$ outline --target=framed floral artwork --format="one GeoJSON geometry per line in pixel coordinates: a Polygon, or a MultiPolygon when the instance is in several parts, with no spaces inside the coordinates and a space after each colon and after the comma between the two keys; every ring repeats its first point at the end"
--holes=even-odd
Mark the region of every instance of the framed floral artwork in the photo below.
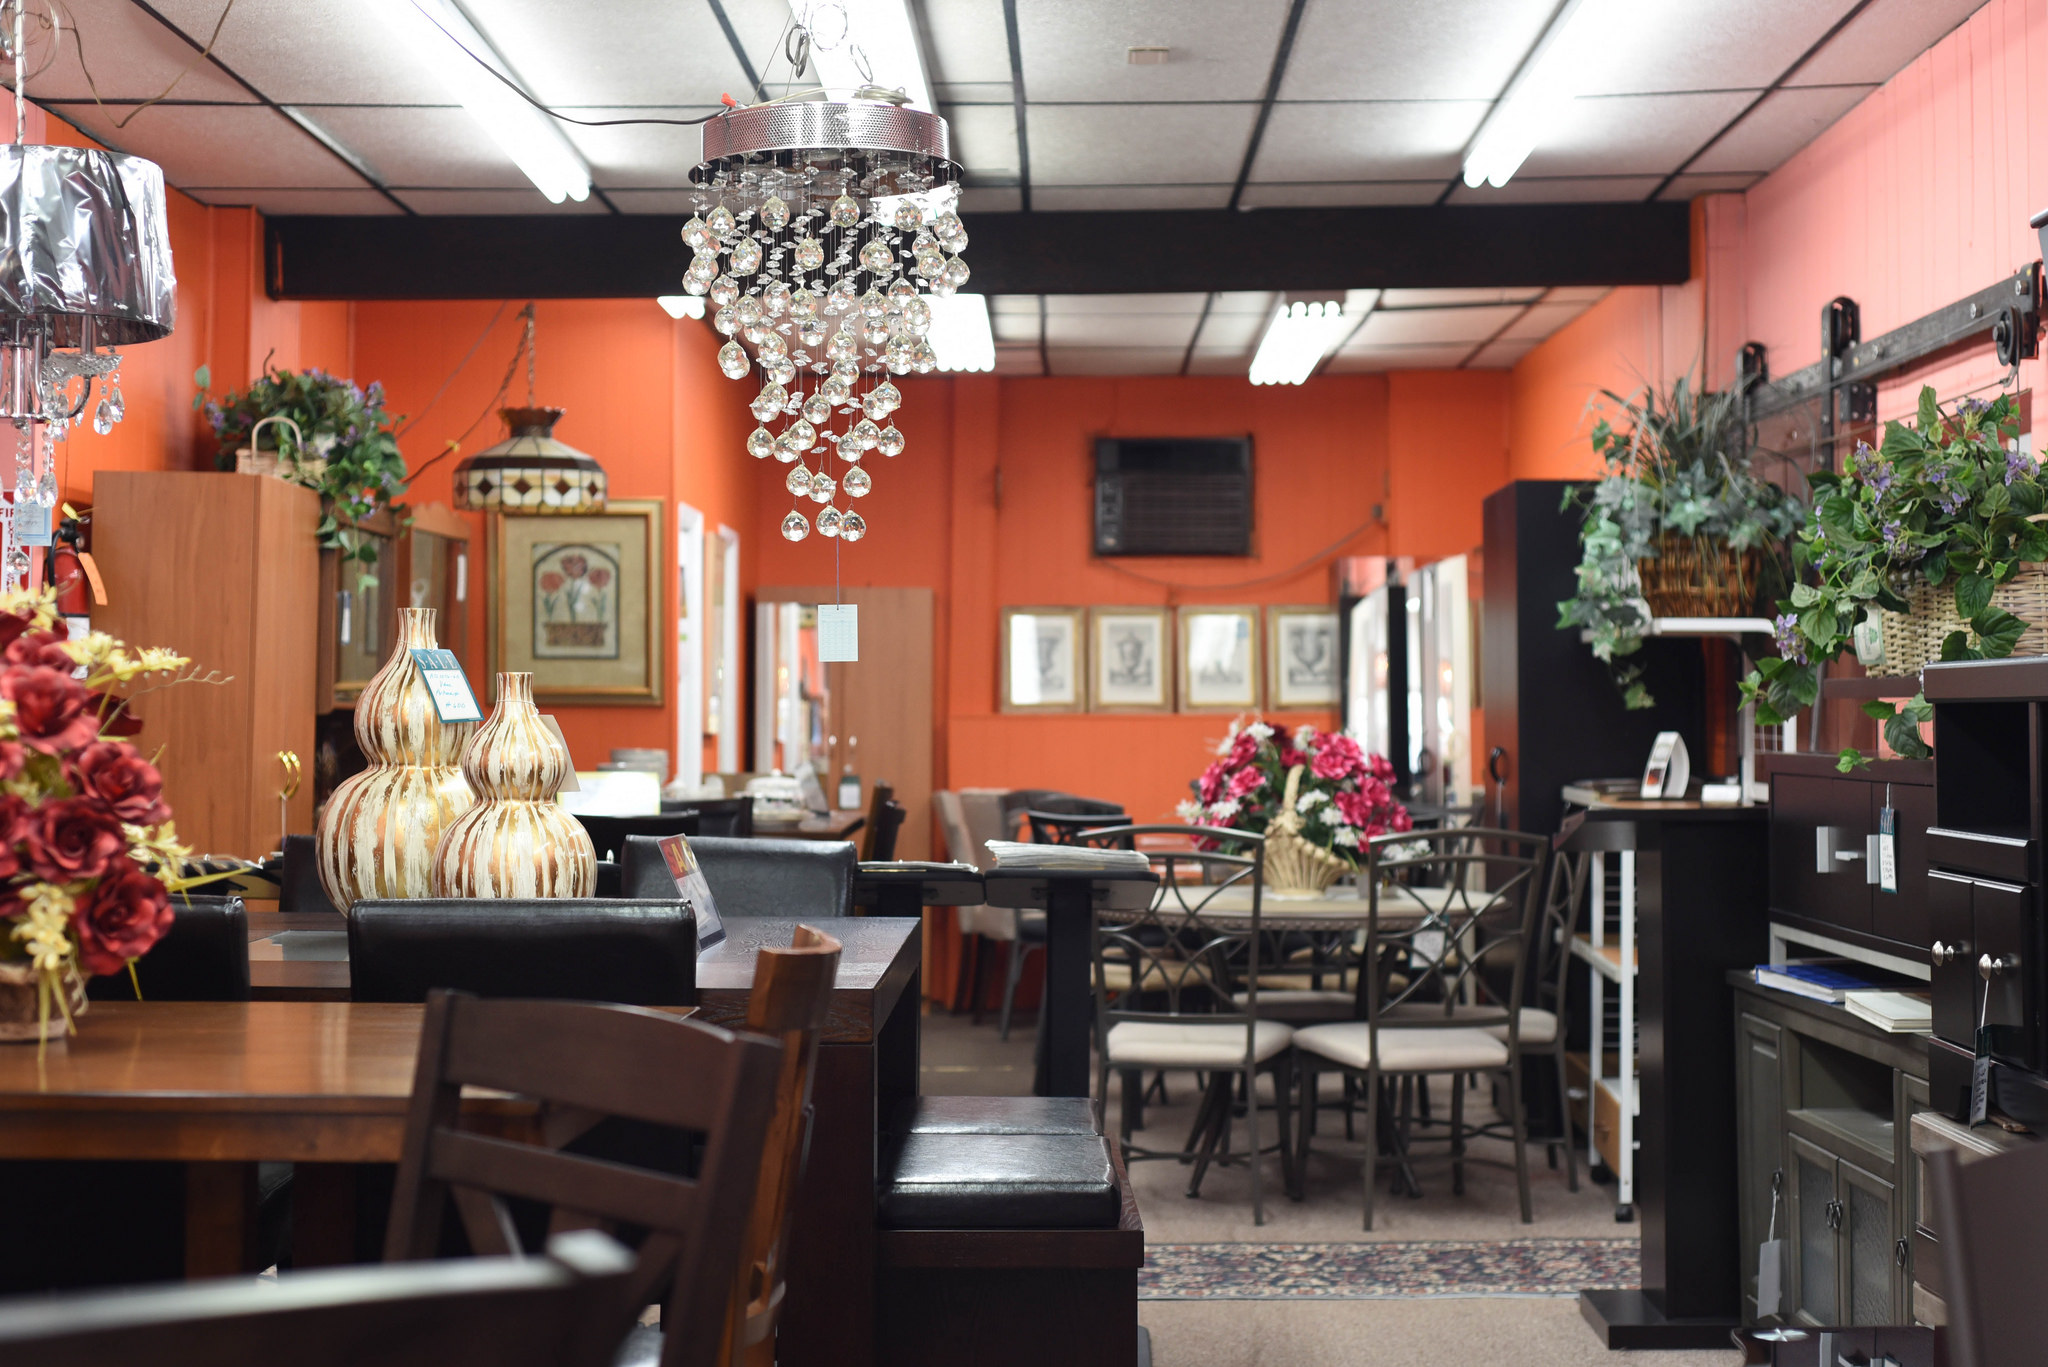
{"type": "Polygon", "coordinates": [[[1096,607],[1090,609],[1090,708],[1096,711],[1167,711],[1173,705],[1170,614],[1167,608],[1133,607],[1096,607]]]}
{"type": "Polygon", "coordinates": [[[545,704],[658,704],[662,701],[661,588],[661,504],[657,501],[613,499],[604,513],[568,515],[495,515],[491,530],[492,570],[488,599],[490,671],[532,672],[535,701],[545,704]]]}
{"type": "Polygon", "coordinates": [[[1259,705],[1260,668],[1259,611],[1256,607],[1182,606],[1179,610],[1178,631],[1180,652],[1179,689],[1181,711],[1254,709],[1259,705]]]}

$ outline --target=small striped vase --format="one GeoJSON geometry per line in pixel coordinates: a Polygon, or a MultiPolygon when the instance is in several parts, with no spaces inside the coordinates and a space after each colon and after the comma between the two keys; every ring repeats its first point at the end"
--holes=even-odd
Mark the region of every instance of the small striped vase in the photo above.
{"type": "Polygon", "coordinates": [[[499,673],[497,705],[463,752],[462,769],[480,801],[444,830],[434,861],[433,886],[435,896],[470,898],[582,898],[594,895],[596,866],[593,844],[581,823],[558,803],[558,792],[571,771],[571,756],[539,715],[533,701],[531,673],[499,673]]]}
{"type": "Polygon", "coordinates": [[[444,827],[476,802],[458,763],[464,745],[478,727],[474,722],[442,723],[410,650],[437,647],[434,609],[402,608],[394,652],[363,689],[355,709],[355,735],[371,767],[345,780],[328,800],[315,831],[321,883],[333,905],[346,911],[357,899],[424,898],[431,895],[433,858],[444,827]]]}

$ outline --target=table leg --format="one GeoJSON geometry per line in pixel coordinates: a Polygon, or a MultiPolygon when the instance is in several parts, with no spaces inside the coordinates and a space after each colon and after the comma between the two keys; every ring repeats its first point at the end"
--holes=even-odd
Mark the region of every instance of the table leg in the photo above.
{"type": "Polygon", "coordinates": [[[326,1163],[300,1163],[294,1166],[292,1198],[292,1258],[295,1269],[349,1264],[356,1261],[356,1169],[354,1164],[326,1163]]]}
{"type": "Polygon", "coordinates": [[[1037,1042],[1036,1094],[1046,1096],[1085,1097],[1090,1095],[1090,1048],[1094,1017],[1090,973],[1090,943],[1093,927],[1093,885],[1088,879],[1052,878],[1047,880],[1048,932],[1042,1023],[1037,1042]]]}
{"type": "Polygon", "coordinates": [[[813,1118],[806,1163],[791,1208],[786,1300],[778,1328],[776,1358],[783,1367],[870,1367],[875,1336],[877,1129],[877,1048],[867,1042],[821,1045],[813,1083],[813,1118]]]}
{"type": "Polygon", "coordinates": [[[186,1165],[185,1260],[187,1279],[236,1275],[262,1270],[254,1267],[257,1196],[256,1164],[245,1162],[193,1162],[186,1165]]]}

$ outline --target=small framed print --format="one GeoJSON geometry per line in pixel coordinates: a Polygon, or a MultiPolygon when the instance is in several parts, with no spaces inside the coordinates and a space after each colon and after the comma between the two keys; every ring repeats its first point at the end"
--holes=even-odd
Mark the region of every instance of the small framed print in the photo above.
{"type": "Polygon", "coordinates": [[[1258,614],[1257,607],[1183,607],[1179,608],[1179,697],[1181,710],[1244,710],[1258,707],[1260,676],[1258,614]]]}
{"type": "Polygon", "coordinates": [[[1127,607],[1095,607],[1089,613],[1090,708],[1096,711],[1144,710],[1169,711],[1173,703],[1169,680],[1171,665],[1169,614],[1165,608],[1127,607]]]}
{"type": "Polygon", "coordinates": [[[1268,634],[1268,706],[1275,709],[1318,708],[1332,707],[1338,702],[1338,621],[1336,613],[1319,606],[1284,606],[1267,608],[1268,634]]]}
{"type": "Polygon", "coordinates": [[[536,701],[544,705],[661,705],[663,676],[660,501],[612,499],[603,513],[541,516],[499,513],[491,521],[492,575],[487,596],[489,671],[530,672],[536,701]]]}
{"type": "Polygon", "coordinates": [[[1081,711],[1085,706],[1085,660],[1084,611],[1079,608],[1017,608],[1003,608],[1001,626],[1001,707],[1003,711],[1081,711]]]}

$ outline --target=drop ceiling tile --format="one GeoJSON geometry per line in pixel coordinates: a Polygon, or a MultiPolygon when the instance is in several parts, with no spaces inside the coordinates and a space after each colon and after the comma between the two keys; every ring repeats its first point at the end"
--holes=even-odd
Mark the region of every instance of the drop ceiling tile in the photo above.
{"type": "Polygon", "coordinates": [[[1233,184],[1243,161],[1257,107],[1247,104],[1201,104],[1100,106],[1032,104],[1027,112],[1033,185],[1233,184]]]}
{"type": "Polygon", "coordinates": [[[1700,175],[1686,174],[1677,177],[1659,194],[1659,199],[1669,202],[1686,202],[1699,195],[1718,193],[1728,193],[1744,191],[1762,178],[1760,174],[1730,174],[1700,175]]]}
{"type": "Polygon", "coordinates": [[[1463,150],[1489,109],[1486,101],[1379,101],[1354,103],[1281,104],[1273,108],[1251,173],[1253,181],[1368,181],[1436,179],[1441,183],[1459,170],[1463,150]]]}
{"type": "Polygon", "coordinates": [[[1147,293],[1143,294],[1069,295],[1050,295],[1046,297],[1046,309],[1049,315],[1177,314],[1192,317],[1201,314],[1205,296],[1199,293],[1147,293]]]}
{"type": "Polygon", "coordinates": [[[1621,202],[1646,200],[1664,180],[1661,175],[1576,178],[1570,177],[1529,177],[1518,175],[1504,187],[1457,185],[1447,203],[1477,205],[1539,203],[1621,202]]]}
{"type": "Polygon", "coordinates": [[[1029,314],[1035,318],[1040,310],[1039,297],[1032,294],[1001,294],[987,297],[988,306],[992,315],[1007,314],[1029,314]]]}
{"type": "Polygon", "coordinates": [[[1786,83],[1792,85],[1883,83],[1982,7],[1986,0],[1875,0],[1786,83]]]}
{"type": "Polygon", "coordinates": [[[1578,57],[1588,72],[1586,94],[1626,94],[1713,89],[1760,89],[1769,85],[1797,55],[1809,49],[1852,5],[1852,0],[1662,0],[1654,5],[1632,0],[1586,0],[1572,33],[1587,35],[1578,57]]]}
{"type": "Polygon", "coordinates": [[[1236,354],[1248,354],[1264,334],[1270,322],[1270,313],[1222,313],[1212,312],[1205,321],[1197,340],[1198,349],[1229,350],[1236,354]]]}
{"type": "Polygon", "coordinates": [[[1049,347],[1185,347],[1192,337],[1197,315],[1125,313],[1115,314],[1048,314],[1045,334],[1049,347]]]}
{"type": "Polygon", "coordinates": [[[1408,0],[1362,0],[1352,3],[1306,5],[1280,93],[1282,100],[1355,100],[1364,90],[1385,99],[1494,99],[1546,25],[1554,6],[1519,0],[1461,0],[1457,3],[1418,4],[1408,0]]]}
{"type": "Polygon", "coordinates": [[[1187,373],[1193,375],[1248,377],[1250,358],[1249,351],[1235,348],[1197,347],[1185,361],[1187,373]]]}
{"type": "MultiPolygon", "coordinates": [[[[573,146],[578,150],[600,184],[624,188],[669,189],[686,186],[690,170],[702,160],[702,129],[694,126],[636,124],[601,127],[559,125],[573,146]]],[[[591,106],[565,110],[579,118],[601,120],[654,118],[686,121],[712,112],[712,106],[591,106]]]]}
{"type": "Polygon", "coordinates": [[[1040,332],[1040,322],[1035,309],[1028,313],[994,313],[991,318],[992,331],[997,342],[1026,343],[1036,345],[1040,332]]]}
{"type": "Polygon", "coordinates": [[[1004,345],[999,342],[996,349],[995,374],[1005,376],[1038,376],[1044,373],[1041,363],[1041,355],[1035,343],[1029,346],[1016,346],[1004,345]]]}
{"type": "Polygon", "coordinates": [[[1773,93],[1695,161],[1687,170],[1700,173],[1771,172],[1871,93],[1868,86],[1827,86],[1780,90],[1773,93]]]}
{"type": "Polygon", "coordinates": [[[1490,337],[1522,313],[1521,305],[1499,305],[1495,306],[1409,310],[1403,311],[1383,308],[1370,314],[1343,349],[1344,353],[1371,351],[1390,346],[1411,346],[1446,343],[1475,344],[1490,337]]]}
{"type": "MultiPolygon", "coordinates": [[[[650,4],[643,0],[580,0],[569,6],[558,0],[466,0],[471,19],[536,96],[552,104],[665,106],[682,99],[713,104],[726,92],[744,101],[755,97],[710,4],[650,4]]],[[[774,0],[724,0],[725,12],[757,72],[777,94],[784,70],[779,47],[790,9],[774,0]]]]}
{"type": "Polygon", "coordinates": [[[1441,344],[1348,349],[1331,357],[1326,364],[1324,373],[1336,374],[1376,372],[1399,369],[1448,369],[1457,367],[1472,350],[1471,344],[1441,344]]]}
{"type": "Polygon", "coordinates": [[[654,189],[620,188],[603,184],[600,178],[600,187],[623,214],[649,214],[686,215],[695,211],[694,191],[686,188],[654,189]]]}
{"type": "Polygon", "coordinates": [[[981,213],[1018,212],[1022,209],[1021,191],[1013,187],[978,187],[971,186],[963,188],[960,202],[960,211],[967,216],[971,240],[973,230],[971,214],[981,213]]]}
{"type": "Polygon", "coordinates": [[[1553,301],[1548,299],[1530,307],[1524,315],[1512,321],[1500,335],[1503,340],[1521,340],[1533,342],[1546,338],[1585,311],[1589,304],[1584,301],[1553,301]]]}
{"type": "Polygon", "coordinates": [[[1240,201],[1241,207],[1331,207],[1432,204],[1442,192],[1449,176],[1424,180],[1365,182],[1278,182],[1247,185],[1240,201]]]}
{"type": "Polygon", "coordinates": [[[1383,292],[1380,303],[1383,308],[1399,309],[1453,306],[1492,305],[1533,302],[1544,292],[1537,287],[1458,287],[1460,288],[1390,289],[1383,292]]]}
{"type": "Polygon", "coordinates": [[[980,91],[1000,89],[1000,100],[1010,101],[1011,66],[1002,0],[946,0],[941,4],[919,4],[914,12],[922,27],[928,65],[927,76],[936,89],[970,87],[980,91]]]}
{"type": "Polygon", "coordinates": [[[1014,105],[1007,102],[1000,105],[954,105],[944,109],[954,154],[969,175],[1016,179],[1019,164],[1014,105]]]}
{"type": "Polygon", "coordinates": [[[1228,184],[1200,185],[1079,186],[1034,184],[1032,191],[1033,209],[1041,211],[1215,209],[1227,207],[1231,188],[1228,184]]]}
{"type": "Polygon", "coordinates": [[[1270,313],[1276,304],[1278,296],[1274,292],[1262,291],[1226,291],[1216,293],[1210,305],[1211,315],[1239,313],[1249,313],[1263,317],[1270,313]]]}
{"type": "Polygon", "coordinates": [[[252,206],[269,216],[308,215],[397,215],[403,211],[374,189],[200,189],[184,191],[202,203],[214,206],[252,206]]]}
{"type": "Polygon", "coordinates": [[[1701,93],[1576,99],[1560,117],[1557,127],[1528,158],[1517,177],[1566,177],[1668,173],[1693,154],[1755,98],[1747,91],[1724,90],[1701,93]]]}
{"type": "Polygon", "coordinates": [[[404,189],[393,191],[419,214],[438,215],[603,214],[609,212],[595,196],[581,202],[566,200],[559,204],[552,204],[536,190],[529,188],[521,190],[481,188],[477,189],[404,189]]]}
{"type": "MultiPolygon", "coordinates": [[[[357,0],[237,0],[213,48],[222,62],[279,103],[447,103],[453,99],[428,56],[414,49],[404,31],[384,18],[377,6],[357,0]]],[[[206,45],[221,17],[223,0],[153,0],[153,6],[197,45],[206,45]]],[[[195,49],[185,47],[184,61],[197,56],[195,49]]],[[[92,51],[92,33],[85,29],[89,55],[92,51]]]]}
{"type": "MultiPolygon", "coordinates": [[[[138,100],[159,96],[176,81],[171,97],[180,101],[249,102],[256,97],[211,63],[193,63],[196,53],[175,31],[128,0],[64,0],[70,23],[54,61],[27,81],[31,100],[58,99],[92,101],[95,82],[101,99],[138,100]],[[88,82],[78,54],[82,47],[93,81],[88,82]]],[[[31,55],[38,55],[41,49],[32,41],[31,55]]]]}
{"type": "Polygon", "coordinates": [[[1510,369],[1540,343],[1533,341],[1506,339],[1489,344],[1464,364],[1467,369],[1510,369]]]}
{"type": "Polygon", "coordinates": [[[1047,347],[1050,373],[1056,375],[1157,375],[1178,373],[1185,353],[1185,346],[1162,347],[1047,347]]]}
{"type": "MultiPolygon", "coordinates": [[[[531,188],[528,179],[468,111],[460,107],[409,108],[328,105],[308,108],[303,112],[365,162],[387,185],[431,188],[531,188]]],[[[673,176],[662,184],[674,186],[673,176]]]]}
{"type": "Polygon", "coordinates": [[[112,130],[99,110],[86,111],[74,106],[76,126],[109,146],[159,162],[172,186],[303,188],[362,188],[365,181],[312,136],[267,107],[248,105],[200,106],[159,106],[153,107],[121,131],[112,130]]]}
{"type": "Polygon", "coordinates": [[[1235,0],[1228,4],[1190,4],[1183,0],[1125,0],[1113,5],[1092,0],[1037,0],[1017,7],[1020,50],[1026,89],[1032,101],[1258,100],[1263,97],[1288,8],[1288,0],[1235,0]],[[1132,46],[1169,46],[1169,60],[1162,65],[1130,66],[1126,50],[1132,46]]]}

